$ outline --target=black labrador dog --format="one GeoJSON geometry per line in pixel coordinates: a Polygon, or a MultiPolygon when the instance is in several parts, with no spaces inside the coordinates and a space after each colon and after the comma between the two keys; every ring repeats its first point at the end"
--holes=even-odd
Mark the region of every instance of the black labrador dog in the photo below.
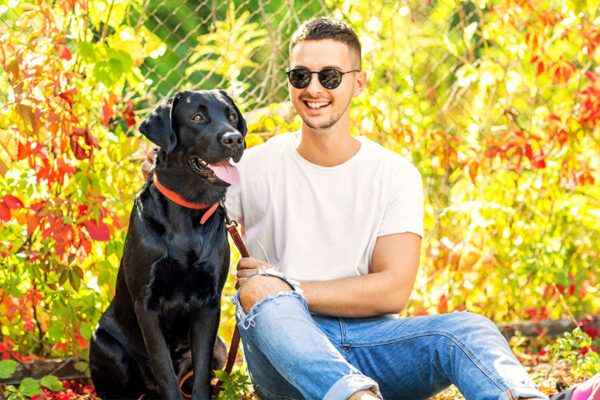
{"type": "MultiPolygon", "coordinates": [[[[118,272],[114,299],[102,316],[91,339],[89,359],[91,376],[98,394],[103,399],[137,399],[144,394],[145,398],[182,399],[178,380],[193,368],[194,373],[192,395],[195,400],[210,399],[212,367],[216,369],[213,355],[220,316],[221,292],[227,277],[230,255],[225,226],[223,208],[216,206],[225,196],[226,188],[238,179],[237,171],[230,161],[239,161],[245,148],[246,123],[236,105],[223,90],[177,93],[173,98],[162,102],[140,126],[140,131],[160,148],[157,153],[153,179],[147,181],[135,199],[120,267],[118,272]]],[[[222,355],[217,363],[223,365],[222,355]]]]}

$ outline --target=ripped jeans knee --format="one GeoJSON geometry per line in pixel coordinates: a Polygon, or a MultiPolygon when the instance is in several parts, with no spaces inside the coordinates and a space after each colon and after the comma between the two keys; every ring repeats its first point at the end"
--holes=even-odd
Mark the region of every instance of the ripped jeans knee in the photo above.
{"type": "Polygon", "coordinates": [[[278,315],[281,311],[278,306],[283,303],[288,303],[282,299],[293,300],[299,302],[303,312],[308,312],[308,307],[298,282],[289,278],[279,271],[272,269],[260,268],[257,275],[266,276],[274,276],[279,278],[288,284],[292,289],[292,291],[283,291],[279,293],[265,297],[252,306],[250,310],[246,313],[240,299],[240,288],[237,292],[232,300],[236,309],[236,318],[239,328],[246,330],[255,325],[255,318],[259,315],[272,310],[278,315]]]}

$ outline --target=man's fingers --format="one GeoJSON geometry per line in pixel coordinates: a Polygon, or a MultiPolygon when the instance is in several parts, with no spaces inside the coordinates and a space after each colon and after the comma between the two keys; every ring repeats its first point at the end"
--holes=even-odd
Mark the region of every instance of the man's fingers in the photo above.
{"type": "Polygon", "coordinates": [[[150,162],[152,164],[154,163],[156,155],[158,148],[152,148],[148,150],[146,154],[146,161],[150,162]]]}
{"type": "Polygon", "coordinates": [[[150,178],[152,169],[154,165],[155,164],[151,163],[147,160],[143,162],[141,166],[141,170],[143,175],[146,180],[150,178]]]}
{"type": "Polygon", "coordinates": [[[260,266],[266,265],[266,264],[259,260],[251,257],[244,257],[239,260],[238,265],[238,267],[237,265],[238,270],[243,269],[253,268],[257,268],[260,266]]]}
{"type": "Polygon", "coordinates": [[[146,180],[150,178],[155,162],[156,153],[158,149],[159,148],[151,148],[146,154],[146,158],[142,164],[141,167],[142,174],[144,178],[146,180]]]}
{"type": "Polygon", "coordinates": [[[237,282],[236,287],[238,288],[244,285],[250,277],[256,275],[260,266],[264,265],[264,263],[257,259],[250,257],[244,257],[239,260],[237,267],[237,282]]]}
{"type": "Polygon", "coordinates": [[[239,260],[237,267],[237,281],[236,288],[243,286],[249,279],[258,274],[260,268],[271,269],[276,269],[273,266],[260,260],[250,257],[244,257],[239,260]]]}

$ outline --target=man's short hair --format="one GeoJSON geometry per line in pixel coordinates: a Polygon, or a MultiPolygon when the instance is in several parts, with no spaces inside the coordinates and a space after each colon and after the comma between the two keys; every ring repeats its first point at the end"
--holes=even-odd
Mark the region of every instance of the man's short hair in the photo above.
{"type": "Polygon", "coordinates": [[[295,46],[302,41],[332,39],[343,43],[356,52],[359,60],[359,67],[361,67],[361,45],[358,37],[356,33],[348,24],[341,20],[329,17],[319,17],[307,21],[298,27],[296,31],[293,35],[290,41],[290,54],[295,46]]]}

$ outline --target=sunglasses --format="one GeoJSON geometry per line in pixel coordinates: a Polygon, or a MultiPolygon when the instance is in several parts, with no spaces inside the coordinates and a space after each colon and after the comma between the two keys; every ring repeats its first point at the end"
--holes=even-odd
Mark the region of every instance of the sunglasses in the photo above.
{"type": "Polygon", "coordinates": [[[306,68],[294,68],[286,71],[290,83],[294,88],[301,89],[305,88],[309,85],[312,78],[312,74],[317,74],[320,84],[327,89],[335,89],[340,85],[344,74],[355,72],[359,72],[361,70],[352,70],[343,72],[333,68],[326,68],[320,71],[311,71],[306,68]]]}

